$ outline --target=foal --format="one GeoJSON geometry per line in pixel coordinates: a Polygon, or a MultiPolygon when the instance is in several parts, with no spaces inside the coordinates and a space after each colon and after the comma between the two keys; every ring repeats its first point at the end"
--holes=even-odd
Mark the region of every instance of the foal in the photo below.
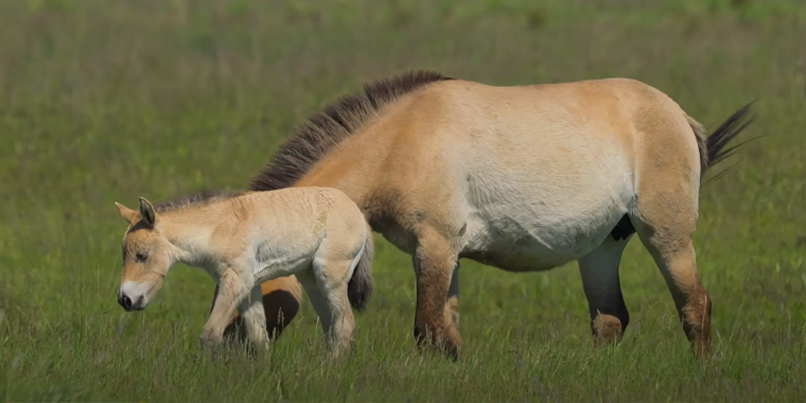
{"type": "Polygon", "coordinates": [[[214,280],[219,289],[210,317],[202,332],[201,341],[206,347],[217,347],[223,340],[223,333],[236,308],[242,314],[248,340],[259,345],[267,344],[266,318],[262,304],[261,282],[294,274],[301,283],[320,319],[333,356],[340,356],[349,346],[354,326],[354,319],[350,305],[362,310],[372,290],[371,264],[374,250],[372,234],[362,213],[348,197],[334,188],[301,187],[274,191],[239,194],[205,194],[186,197],[156,206],[141,197],[139,212],[115,203],[121,214],[129,223],[123,239],[123,274],[117,300],[126,311],[144,310],[159,290],[170,267],[179,262],[204,269],[214,280]]]}

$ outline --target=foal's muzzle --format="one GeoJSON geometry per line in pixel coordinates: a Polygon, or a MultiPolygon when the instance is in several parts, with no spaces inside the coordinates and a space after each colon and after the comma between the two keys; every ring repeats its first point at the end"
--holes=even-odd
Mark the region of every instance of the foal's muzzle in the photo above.
{"type": "Polygon", "coordinates": [[[126,295],[121,292],[118,296],[118,303],[122,306],[124,310],[128,312],[133,311],[138,311],[144,309],[144,298],[145,297],[141,296],[134,301],[130,297],[126,295]]]}

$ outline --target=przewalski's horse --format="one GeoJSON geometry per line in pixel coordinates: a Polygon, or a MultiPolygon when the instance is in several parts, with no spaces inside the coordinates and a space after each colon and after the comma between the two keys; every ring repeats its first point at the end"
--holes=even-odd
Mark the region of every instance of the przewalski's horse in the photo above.
{"type": "Polygon", "coordinates": [[[206,193],[183,198],[156,206],[141,197],[139,212],[116,203],[117,208],[129,224],[123,239],[123,275],[117,299],[126,311],[144,310],[162,286],[163,279],[171,266],[178,262],[202,268],[214,279],[220,291],[201,337],[203,344],[213,348],[221,343],[225,329],[237,306],[245,323],[247,339],[259,345],[268,341],[260,283],[292,274],[300,281],[319,316],[333,355],[337,356],[348,348],[354,326],[354,320],[350,305],[362,310],[372,288],[371,266],[373,251],[372,233],[362,213],[352,200],[336,189],[305,187],[243,194],[223,193],[206,193]]]}
{"type": "MultiPolygon", "coordinates": [[[[698,214],[698,198],[702,175],[732,151],[724,147],[748,125],[749,104],[736,112],[707,138],[703,128],[666,94],[640,81],[618,78],[543,85],[501,87],[450,78],[422,70],[366,85],[361,93],[343,98],[312,117],[276,154],[249,188],[256,191],[315,185],[339,188],[358,204],[374,230],[412,257],[417,280],[417,301],[414,331],[417,341],[436,341],[455,357],[462,342],[458,330],[459,258],[467,258],[513,272],[547,270],[577,260],[590,310],[594,345],[620,340],[630,320],[620,289],[619,266],[623,250],[636,231],[666,280],[686,332],[697,353],[709,352],[711,303],[697,273],[693,241],[698,214]]],[[[271,284],[271,288],[282,289],[282,284],[271,284]]]]}

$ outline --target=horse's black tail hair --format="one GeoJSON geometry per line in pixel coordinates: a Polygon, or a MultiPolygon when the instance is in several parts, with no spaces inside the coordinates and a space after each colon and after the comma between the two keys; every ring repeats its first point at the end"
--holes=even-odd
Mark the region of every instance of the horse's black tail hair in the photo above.
{"type": "MultiPolygon", "coordinates": [[[[736,150],[741,146],[760,137],[756,137],[726,148],[726,146],[754,121],[755,117],[750,114],[751,106],[755,103],[755,99],[735,112],[725,121],[709,136],[705,137],[703,127],[689,117],[689,123],[697,138],[700,151],[701,171],[701,175],[720,162],[734,154],[736,150]]],[[[712,179],[712,180],[717,178],[729,170],[730,167],[712,179]]]]}

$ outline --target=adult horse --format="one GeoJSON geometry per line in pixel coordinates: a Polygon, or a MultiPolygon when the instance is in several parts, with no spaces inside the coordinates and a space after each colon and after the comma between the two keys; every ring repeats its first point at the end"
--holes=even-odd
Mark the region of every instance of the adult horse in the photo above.
{"type": "MultiPolygon", "coordinates": [[[[458,331],[459,259],[465,258],[513,272],[548,270],[577,260],[588,303],[595,346],[620,340],[630,320],[621,292],[618,268],[623,250],[635,232],[647,248],[667,282],[689,340],[698,356],[709,353],[711,302],[697,272],[693,240],[698,214],[698,198],[702,175],[732,151],[724,147],[748,125],[749,104],[736,112],[707,138],[702,127],[665,93],[639,81],[617,78],[542,85],[500,87],[446,77],[436,72],[417,71],[366,85],[362,92],[340,99],[309,119],[253,180],[250,190],[271,190],[294,186],[326,186],[340,189],[356,202],[372,227],[396,247],[411,255],[417,280],[417,299],[414,332],[417,340],[433,342],[455,358],[462,342],[458,331]]],[[[299,296],[294,280],[286,277],[284,284],[271,284],[266,287],[299,296]]]]}

